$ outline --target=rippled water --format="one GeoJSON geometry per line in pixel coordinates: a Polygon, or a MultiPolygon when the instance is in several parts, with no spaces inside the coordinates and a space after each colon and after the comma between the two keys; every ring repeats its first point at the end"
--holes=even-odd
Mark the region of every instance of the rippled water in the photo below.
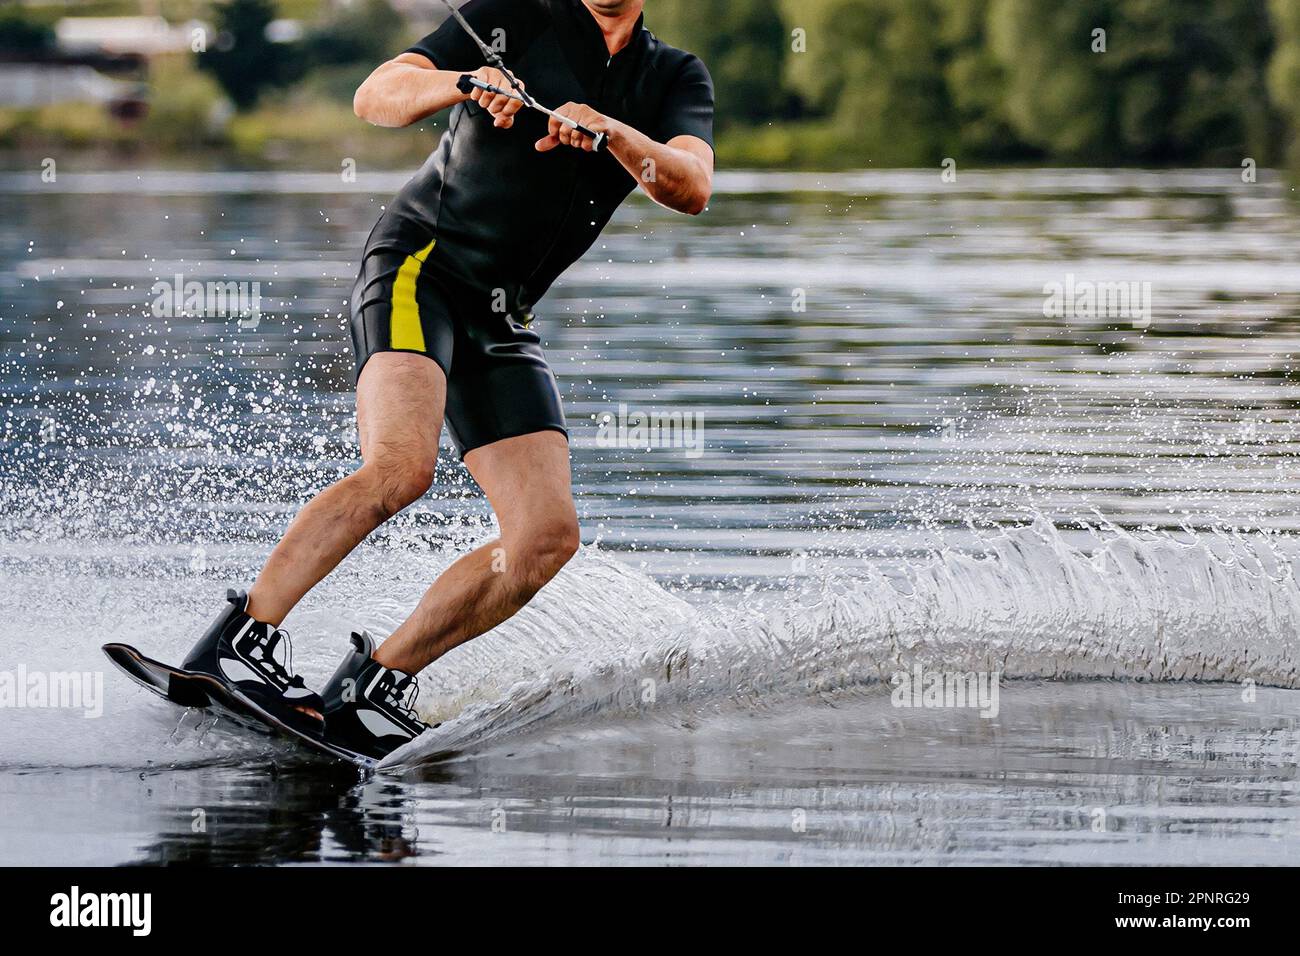
{"type": "MultiPolygon", "coordinates": [[[[444,725],[394,760],[408,769],[361,784],[197,715],[169,711],[105,672],[102,717],[48,708],[0,709],[0,794],[31,812],[0,824],[0,859],[35,861],[52,845],[81,860],[413,858],[418,861],[1017,862],[1282,862],[1296,846],[1297,698],[1294,367],[1300,309],[1300,223],[1290,188],[1269,176],[1244,185],[1236,172],[1050,171],[964,172],[951,184],[926,171],[817,175],[723,174],[708,214],[689,220],[634,200],[541,305],[540,328],[567,403],[584,552],[521,616],[442,660],[423,677],[422,705],[444,725]],[[1000,714],[890,707],[890,677],[915,667],[1002,673],[1000,714]],[[599,425],[627,410],[703,416],[703,449],[608,447],[599,425]],[[1043,314],[1050,285],[1136,282],[1143,314],[1043,314]],[[227,821],[199,836],[188,825],[195,806],[227,821]]],[[[401,177],[162,172],[63,174],[55,185],[22,173],[0,175],[0,379],[4,400],[0,472],[0,671],[103,671],[97,645],[118,638],[178,657],[228,585],[246,583],[298,504],[355,463],[345,304],[361,239],[401,177]],[[261,321],[154,316],[151,285],[176,276],[261,283],[261,321]]],[[[350,627],[388,633],[458,550],[490,533],[484,502],[449,455],[433,492],[350,558],[288,621],[308,682],[325,678],[350,627]]]]}

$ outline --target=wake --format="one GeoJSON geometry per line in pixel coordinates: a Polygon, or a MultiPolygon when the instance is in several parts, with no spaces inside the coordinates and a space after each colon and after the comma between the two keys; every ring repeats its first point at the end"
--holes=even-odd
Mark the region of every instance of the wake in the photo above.
{"type": "Polygon", "coordinates": [[[709,607],[694,607],[608,556],[588,548],[536,601],[495,633],[452,652],[421,679],[425,718],[443,723],[389,757],[384,767],[408,766],[515,734],[604,717],[676,718],[710,708],[776,706],[780,701],[886,684],[894,673],[919,665],[936,670],[998,671],[1007,679],[1252,682],[1286,688],[1298,687],[1296,632],[1300,595],[1293,569],[1300,538],[1269,533],[1131,533],[1107,524],[1091,530],[1089,545],[1072,544],[1045,518],[1031,526],[987,533],[977,549],[866,561],[844,560],[834,573],[790,581],[788,587],[709,607]]]}
{"type": "MultiPolygon", "coordinates": [[[[1000,672],[1004,679],[1252,682],[1284,688],[1300,687],[1296,638],[1300,593],[1295,576],[1300,537],[1277,533],[1133,533],[1101,523],[1083,532],[1063,531],[1042,518],[1029,525],[961,537],[961,547],[865,556],[840,551],[811,560],[812,573],[683,599],[612,554],[588,546],[528,607],[496,630],[449,653],[421,676],[420,709],[437,727],[392,756],[386,766],[409,766],[526,734],[554,734],[593,721],[627,719],[684,723],[716,711],[780,708],[786,702],[847,693],[888,694],[891,675],[918,665],[931,670],[1000,672]]],[[[179,658],[211,616],[224,586],[246,580],[263,552],[256,542],[209,554],[210,566],[197,572],[186,561],[187,548],[112,538],[8,541],[0,561],[5,587],[0,590],[0,670],[91,673],[105,669],[100,643],[134,639],[164,659],[179,658]]],[[[284,750],[173,712],[110,673],[104,675],[104,717],[90,721],[74,710],[10,711],[0,726],[0,763],[11,766],[172,765],[278,755],[284,750]]],[[[334,669],[349,630],[367,628],[380,637],[397,626],[441,568],[473,540],[435,547],[416,529],[383,545],[365,545],[305,600],[287,622],[295,638],[295,664],[311,686],[320,686],[334,669]]]]}

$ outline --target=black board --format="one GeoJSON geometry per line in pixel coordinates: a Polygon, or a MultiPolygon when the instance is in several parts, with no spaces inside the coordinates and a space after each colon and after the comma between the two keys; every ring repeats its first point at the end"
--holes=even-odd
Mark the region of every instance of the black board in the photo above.
{"type": "Polygon", "coordinates": [[[105,654],[118,668],[136,683],[160,697],[181,707],[214,708],[230,716],[243,727],[285,735],[317,753],[347,762],[364,769],[374,769],[377,760],[345,749],[331,743],[322,736],[300,732],[259,707],[236,689],[207,674],[188,671],[149,658],[130,645],[110,642],[102,647],[105,654]]]}

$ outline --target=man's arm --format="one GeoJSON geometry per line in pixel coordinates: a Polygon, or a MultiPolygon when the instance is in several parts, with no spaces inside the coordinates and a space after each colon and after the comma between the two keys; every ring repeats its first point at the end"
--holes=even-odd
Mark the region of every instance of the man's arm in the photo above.
{"type": "Polygon", "coordinates": [[[712,148],[698,137],[687,135],[676,136],[665,144],[658,143],[632,127],[618,122],[616,131],[610,134],[609,150],[636,179],[641,188],[655,201],[671,209],[693,215],[703,212],[711,197],[714,156],[712,148]]]}
{"type": "MultiPolygon", "coordinates": [[[[689,135],[679,135],[662,144],[627,124],[604,116],[587,105],[569,102],[555,111],[595,132],[607,134],[607,148],[652,199],[673,210],[694,215],[705,209],[711,195],[714,158],[712,147],[700,138],[689,135]]],[[[538,151],[546,151],[563,144],[591,151],[592,140],[556,119],[551,117],[548,135],[536,143],[538,151]]]]}
{"type": "MultiPolygon", "coordinates": [[[[507,128],[512,125],[514,115],[522,105],[520,101],[474,89],[468,96],[458,90],[456,84],[463,71],[440,70],[429,58],[417,53],[406,52],[381,65],[363,82],[354,95],[354,111],[359,118],[382,127],[402,127],[410,125],[466,99],[472,99],[493,113],[496,127],[507,128]]],[[[504,76],[492,67],[481,67],[470,74],[501,89],[508,86],[504,76]]]]}
{"type": "MultiPolygon", "coordinates": [[[[689,214],[702,213],[711,195],[714,158],[711,146],[697,136],[679,135],[662,144],[628,125],[604,116],[585,104],[569,103],[556,110],[592,130],[606,133],[608,149],[652,199],[669,208],[689,214]]],[[[492,114],[495,126],[509,129],[523,104],[516,99],[475,89],[467,96],[456,88],[461,71],[440,70],[427,56],[408,51],[381,65],[361,84],[354,97],[355,115],[373,124],[386,127],[404,127],[469,98],[492,114]]],[[[552,117],[548,135],[537,142],[538,151],[547,151],[563,144],[591,151],[593,141],[552,117]]],[[[498,88],[506,88],[509,82],[493,67],[481,67],[471,74],[498,88]]]]}

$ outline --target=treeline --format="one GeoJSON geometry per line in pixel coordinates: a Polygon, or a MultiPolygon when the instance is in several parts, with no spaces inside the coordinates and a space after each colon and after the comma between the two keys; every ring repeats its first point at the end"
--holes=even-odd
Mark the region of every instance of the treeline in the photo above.
{"type": "Polygon", "coordinates": [[[400,49],[407,24],[386,0],[364,0],[334,9],[328,17],[307,27],[300,38],[289,42],[275,42],[268,37],[268,28],[278,16],[275,0],[229,0],[216,8],[216,42],[198,54],[198,65],[215,76],[236,107],[243,110],[253,107],[268,89],[288,87],[310,76],[318,82],[324,77],[326,91],[350,102],[355,87],[369,71],[400,49]],[[337,84],[327,81],[337,76],[337,84]]]}
{"type": "MultiPolygon", "coordinates": [[[[796,167],[937,166],[948,156],[963,164],[1029,163],[1239,165],[1243,159],[1300,169],[1300,0],[647,0],[646,24],[665,40],[702,55],[712,71],[717,91],[719,159],[726,165],[796,167]]],[[[161,58],[152,64],[151,107],[144,129],[155,144],[202,141],[255,154],[275,140],[302,147],[366,133],[350,120],[351,93],[370,70],[431,25],[408,22],[385,0],[363,0],[302,10],[310,0],[223,0],[194,9],[216,27],[210,44],[195,56],[161,58]],[[287,38],[267,29],[290,8],[306,23],[301,35],[287,38]],[[234,116],[215,128],[213,104],[224,99],[237,107],[234,116]]],[[[53,107],[21,114],[0,112],[0,144],[71,136],[127,139],[132,131],[88,123],[85,110],[53,107]]],[[[50,46],[50,22],[66,8],[0,7],[0,52],[50,46]]]]}
{"type": "Polygon", "coordinates": [[[1237,164],[1247,155],[1264,164],[1300,160],[1296,144],[1300,121],[1300,0],[649,0],[646,21],[660,36],[703,55],[713,71],[727,152],[744,162],[798,165],[844,153],[847,165],[935,165],[949,155],[970,162],[1047,162],[1097,164],[1237,164]]]}

